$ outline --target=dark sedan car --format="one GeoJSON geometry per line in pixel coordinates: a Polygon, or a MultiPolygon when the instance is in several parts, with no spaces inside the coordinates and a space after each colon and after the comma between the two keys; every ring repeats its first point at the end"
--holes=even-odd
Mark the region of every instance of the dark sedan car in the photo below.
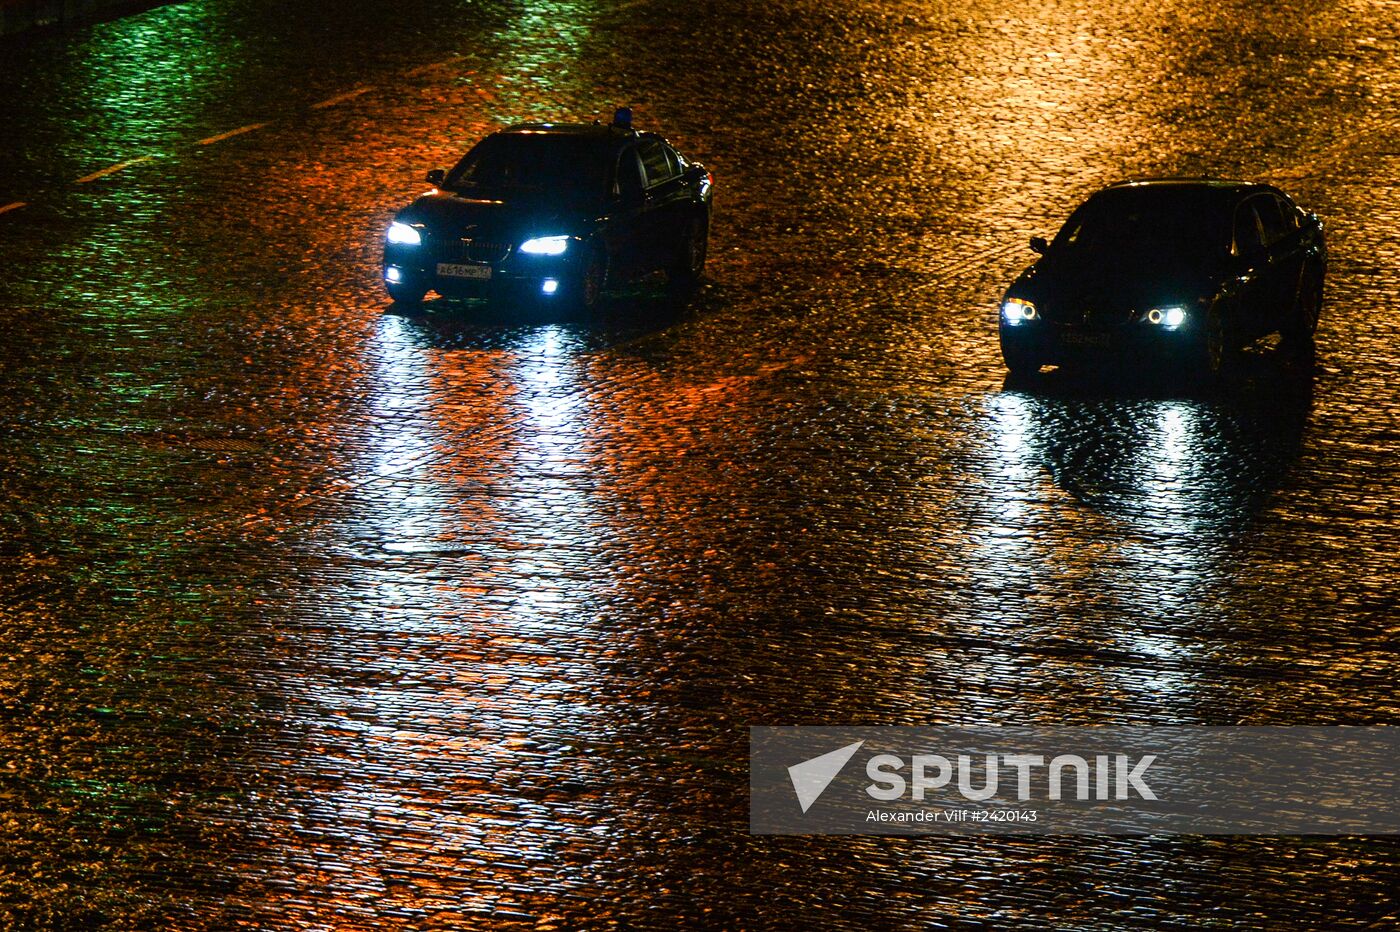
{"type": "Polygon", "coordinates": [[[1237,349],[1275,331],[1296,349],[1310,349],[1321,305],[1327,256],[1321,222],[1274,187],[1256,183],[1210,180],[1155,179],[1119,183],[1101,190],[1074,211],[1052,242],[1033,237],[1030,247],[1043,255],[1007,290],[1000,307],[1000,343],[1006,366],[1014,373],[1034,372],[1046,364],[1063,366],[1115,358],[1137,361],[1163,361],[1211,376],[1218,375],[1237,349]]]}
{"type": "Polygon", "coordinates": [[[706,260],[713,178],[703,166],[689,161],[657,134],[634,131],[627,110],[619,110],[612,124],[520,124],[492,134],[473,147],[450,172],[430,171],[427,181],[436,186],[397,214],[387,232],[382,274],[390,296],[397,302],[419,302],[430,289],[448,297],[523,297],[593,308],[607,287],[661,270],[674,288],[688,291],[698,283],[706,260]]]}

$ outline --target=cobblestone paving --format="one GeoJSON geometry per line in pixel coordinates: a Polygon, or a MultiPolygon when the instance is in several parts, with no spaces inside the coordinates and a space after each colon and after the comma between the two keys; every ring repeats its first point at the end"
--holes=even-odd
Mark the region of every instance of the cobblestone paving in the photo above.
{"type": "Polygon", "coordinates": [[[576,928],[1393,929],[1398,847],[1383,838],[772,838],[747,834],[747,726],[754,724],[1395,724],[1400,315],[1390,309],[1398,281],[1400,52],[1395,6],[1378,2],[930,2],[420,2],[346,4],[199,0],[76,31],[4,41],[0,186],[3,442],[0,458],[0,926],[20,928],[337,929],[576,928]],[[991,311],[1002,289],[1077,200],[1126,175],[1201,173],[1273,179],[1327,219],[1333,259],[1315,372],[1256,347],[1234,385],[1207,396],[1154,385],[1004,384],[991,311]],[[719,196],[706,290],[686,309],[641,286],[593,321],[431,302],[423,315],[389,311],[376,279],[381,230],[422,178],[495,126],[522,119],[590,118],[624,102],[716,172],[719,196]]]}

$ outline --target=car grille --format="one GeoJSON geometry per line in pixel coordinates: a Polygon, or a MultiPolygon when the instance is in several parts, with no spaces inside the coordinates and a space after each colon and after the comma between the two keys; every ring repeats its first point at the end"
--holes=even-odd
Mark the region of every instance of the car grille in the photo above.
{"type": "Polygon", "coordinates": [[[504,260],[510,252],[510,244],[490,242],[475,240],[463,240],[462,245],[464,256],[468,261],[482,263],[498,263],[504,260]]]}
{"type": "Polygon", "coordinates": [[[510,254],[512,244],[466,239],[438,240],[434,245],[434,261],[459,263],[464,262],[494,264],[501,262],[510,254]]]}
{"type": "Polygon", "coordinates": [[[1122,326],[1130,322],[1133,316],[1132,311],[1124,308],[1111,308],[1093,307],[1083,309],[1083,322],[1089,326],[1098,328],[1122,326]]]}
{"type": "Polygon", "coordinates": [[[1046,304],[1042,309],[1045,319],[1051,322],[1072,326],[1082,326],[1094,329],[1112,328],[1128,324],[1133,320],[1133,311],[1123,308],[1117,308],[1092,305],[1077,305],[1059,306],[1046,304]]]}

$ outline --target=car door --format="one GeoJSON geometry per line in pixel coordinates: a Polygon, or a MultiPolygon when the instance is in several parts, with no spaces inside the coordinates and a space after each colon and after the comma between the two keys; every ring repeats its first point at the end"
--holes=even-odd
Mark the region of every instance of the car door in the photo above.
{"type": "Polygon", "coordinates": [[[643,224],[649,247],[648,269],[657,269],[667,267],[679,251],[681,238],[685,230],[685,211],[691,201],[688,188],[684,180],[676,154],[657,136],[643,136],[638,152],[646,182],[645,213],[643,224]]]}
{"type": "Polygon", "coordinates": [[[608,230],[608,245],[616,276],[620,279],[634,278],[646,270],[650,251],[647,243],[646,216],[646,184],[636,144],[631,144],[623,148],[618,155],[614,174],[613,201],[608,230]]]}
{"type": "Polygon", "coordinates": [[[1259,216],[1264,245],[1268,253],[1269,298],[1270,302],[1265,319],[1261,321],[1261,334],[1280,330],[1296,304],[1306,259],[1302,233],[1299,226],[1297,211],[1274,194],[1259,196],[1256,209],[1259,216]]]}
{"type": "Polygon", "coordinates": [[[1269,292],[1277,286],[1270,274],[1269,257],[1256,204],[1258,198],[1252,197],[1241,202],[1234,211],[1231,253],[1234,277],[1229,287],[1234,297],[1234,314],[1228,325],[1238,339],[1249,341],[1259,335],[1263,321],[1267,318],[1274,296],[1269,292]]]}

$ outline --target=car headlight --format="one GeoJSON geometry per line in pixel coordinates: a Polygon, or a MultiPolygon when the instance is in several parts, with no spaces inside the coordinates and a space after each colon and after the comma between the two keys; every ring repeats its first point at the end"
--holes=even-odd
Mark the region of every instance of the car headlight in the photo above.
{"type": "Polygon", "coordinates": [[[526,254],[554,256],[561,255],[566,251],[570,237],[566,235],[556,235],[528,239],[520,244],[519,251],[526,254]]]}
{"type": "Polygon", "coordinates": [[[1175,330],[1183,324],[1186,318],[1185,308],[1177,305],[1158,308],[1152,308],[1145,314],[1143,319],[1150,324],[1168,330],[1175,330]]]}
{"type": "Polygon", "coordinates": [[[420,245],[422,241],[421,233],[412,226],[395,220],[390,224],[386,236],[388,242],[393,244],[408,245],[420,245]]]}
{"type": "Polygon", "coordinates": [[[1038,319],[1039,315],[1035,305],[1027,300],[1016,298],[1007,298],[1001,307],[1002,320],[1009,325],[1018,325],[1025,321],[1033,321],[1038,319]]]}

